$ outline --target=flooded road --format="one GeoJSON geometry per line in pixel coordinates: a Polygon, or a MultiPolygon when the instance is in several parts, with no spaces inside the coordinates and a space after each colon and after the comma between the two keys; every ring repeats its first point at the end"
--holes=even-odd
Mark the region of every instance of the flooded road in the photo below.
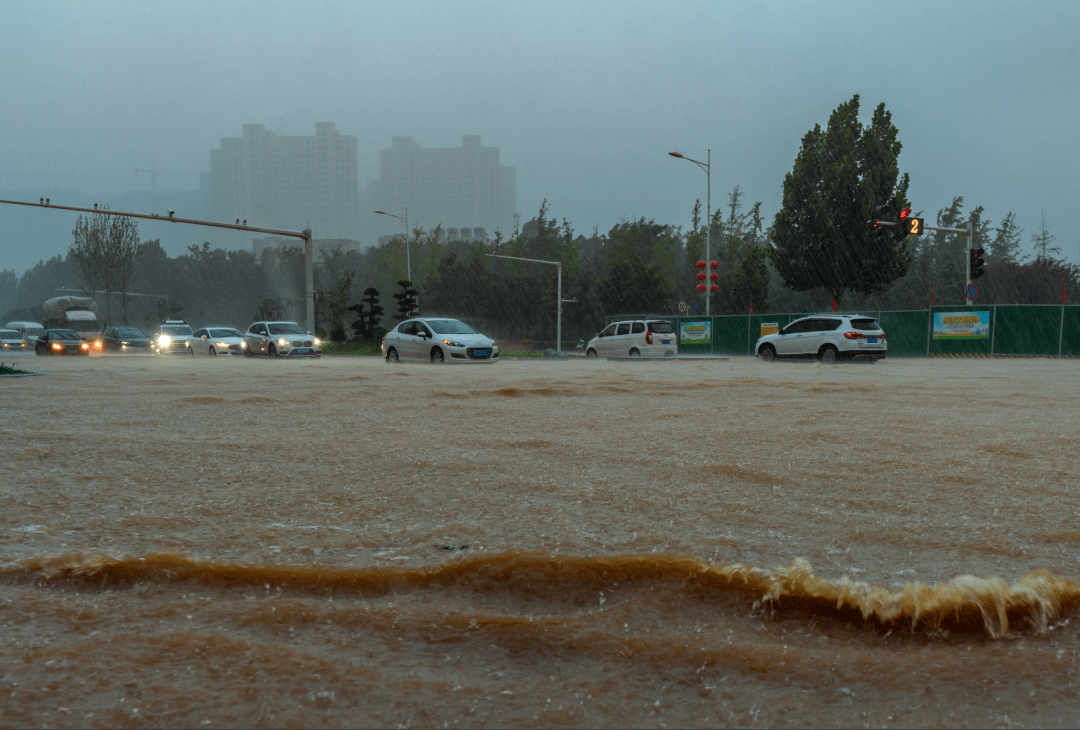
{"type": "Polygon", "coordinates": [[[628,362],[507,360],[494,367],[389,366],[377,359],[333,358],[311,361],[121,357],[64,360],[27,357],[18,361],[44,377],[0,380],[0,562],[0,727],[429,727],[1078,726],[1079,461],[1080,363],[1068,360],[890,360],[872,366],[730,361],[628,362]]]}

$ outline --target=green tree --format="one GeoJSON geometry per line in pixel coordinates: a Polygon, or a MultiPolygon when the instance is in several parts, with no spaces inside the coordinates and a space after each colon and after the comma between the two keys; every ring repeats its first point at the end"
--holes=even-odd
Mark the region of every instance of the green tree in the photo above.
{"type": "Polygon", "coordinates": [[[1009,212],[1002,221],[999,227],[995,229],[995,238],[989,243],[988,259],[991,264],[1008,262],[1022,265],[1027,256],[1021,253],[1020,242],[1022,231],[1016,224],[1014,213],[1009,212]]]}
{"type": "Polygon", "coordinates": [[[351,325],[358,338],[368,340],[373,339],[375,333],[385,309],[380,305],[379,292],[375,287],[368,287],[365,291],[360,303],[350,306],[348,309],[356,314],[357,318],[351,325]]]}
{"type": "Polygon", "coordinates": [[[867,221],[875,216],[876,206],[885,206],[891,218],[898,219],[898,212],[907,206],[908,175],[899,176],[897,160],[902,147],[890,113],[879,103],[866,127],[858,121],[859,99],[858,94],[832,112],[826,131],[817,125],[804,137],[792,171],[783,180],[783,206],[776,215],[772,231],[774,244],[771,254],[774,265],[787,286],[799,292],[822,286],[839,301],[847,290],[865,293],[885,291],[908,270],[912,256],[905,242],[890,234],[876,237],[867,221]]]}
{"type": "Polygon", "coordinates": [[[1060,247],[1051,245],[1057,238],[1051,231],[1052,226],[1047,225],[1045,219],[1045,213],[1042,213],[1039,229],[1031,234],[1031,239],[1034,245],[1037,259],[1050,259],[1055,257],[1052,254],[1060,255],[1061,251],[1060,247]]]}
{"type": "Polygon", "coordinates": [[[408,319],[414,315],[417,305],[417,297],[418,293],[413,287],[411,281],[404,279],[398,281],[397,284],[401,289],[401,291],[393,295],[397,302],[398,318],[403,320],[408,319]]]}

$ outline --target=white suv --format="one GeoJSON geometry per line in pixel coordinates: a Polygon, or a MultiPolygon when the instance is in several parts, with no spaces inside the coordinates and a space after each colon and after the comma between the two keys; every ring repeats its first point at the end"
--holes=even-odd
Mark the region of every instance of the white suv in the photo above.
{"type": "Polygon", "coordinates": [[[776,333],[760,337],[755,348],[755,354],[763,360],[770,362],[778,358],[804,358],[817,357],[822,363],[830,364],[842,359],[846,360],[860,358],[875,362],[887,356],[886,336],[874,318],[860,315],[819,314],[795,320],[776,333]]]}
{"type": "Polygon", "coordinates": [[[675,331],[668,320],[630,320],[611,323],[587,344],[586,355],[590,357],[669,357],[677,355],[678,349],[675,331]]]}

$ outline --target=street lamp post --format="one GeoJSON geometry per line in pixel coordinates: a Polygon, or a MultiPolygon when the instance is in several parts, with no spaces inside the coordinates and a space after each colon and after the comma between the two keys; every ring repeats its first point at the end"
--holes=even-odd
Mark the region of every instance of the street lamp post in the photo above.
{"type": "Polygon", "coordinates": [[[561,283],[562,279],[561,274],[561,261],[549,261],[510,256],[491,254],[486,255],[492,257],[509,259],[553,265],[557,266],[557,352],[561,352],[561,326],[562,304],[565,302],[576,302],[576,299],[564,300],[562,298],[561,283]]]}
{"type": "MultiPolygon", "coordinates": [[[[708,262],[710,257],[711,227],[711,176],[710,172],[711,162],[711,147],[707,152],[707,161],[704,163],[685,156],[677,152],[670,152],[669,155],[680,159],[684,159],[694,163],[704,170],[707,176],[707,187],[706,244],[705,261],[708,262]]],[[[705,303],[705,315],[707,319],[710,315],[710,301],[709,278],[706,279],[705,303]]]]}
{"type": "Polygon", "coordinates": [[[409,230],[407,216],[407,207],[405,207],[405,218],[380,210],[374,210],[375,213],[389,216],[397,219],[403,222],[405,226],[405,236],[407,260],[407,277],[411,283],[411,261],[409,249],[409,230]]]}

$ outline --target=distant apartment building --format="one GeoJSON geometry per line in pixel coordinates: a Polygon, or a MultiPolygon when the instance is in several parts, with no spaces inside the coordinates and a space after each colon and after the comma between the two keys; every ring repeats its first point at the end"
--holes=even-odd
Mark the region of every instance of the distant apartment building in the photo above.
{"type": "MultiPolygon", "coordinates": [[[[410,228],[423,228],[429,232],[441,223],[444,233],[453,229],[456,237],[476,238],[493,237],[497,230],[506,237],[513,232],[516,201],[515,169],[499,165],[499,147],[482,147],[480,135],[464,135],[461,148],[423,148],[410,137],[393,137],[391,149],[380,149],[380,180],[365,191],[364,202],[403,218],[407,207],[410,228]]],[[[371,216],[365,211],[365,219],[376,237],[404,233],[403,223],[387,216],[371,216]]]]}
{"type": "Polygon", "coordinates": [[[315,136],[279,136],[259,124],[244,124],[242,137],[221,138],[221,148],[210,150],[210,171],[204,186],[205,208],[211,219],[222,222],[246,220],[249,225],[292,230],[312,229],[314,239],[359,241],[357,137],[337,133],[334,123],[317,123],[315,136]]]}

